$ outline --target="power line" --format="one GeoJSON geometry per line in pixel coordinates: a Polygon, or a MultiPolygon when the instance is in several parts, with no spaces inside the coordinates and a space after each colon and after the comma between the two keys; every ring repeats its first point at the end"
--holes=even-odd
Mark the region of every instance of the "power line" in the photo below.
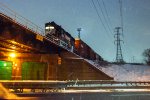
{"type": "Polygon", "coordinates": [[[93,0],[91,0],[94,8],[98,16],[98,17],[100,20],[107,34],[110,36],[108,33],[109,33],[104,23],[103,22],[101,17],[95,4],[93,0]]]}
{"type": "Polygon", "coordinates": [[[102,4],[103,4],[106,15],[112,29],[112,24],[110,20],[110,18],[108,14],[104,0],[102,0],[102,4]]]}
{"type": "Polygon", "coordinates": [[[123,34],[124,27],[123,18],[123,13],[122,4],[122,0],[119,0],[119,2],[120,8],[119,6],[120,10],[120,15],[121,21],[122,33],[123,34]]]}
{"type": "Polygon", "coordinates": [[[99,7],[103,16],[107,26],[111,34],[113,34],[111,30],[107,20],[103,11],[101,4],[100,4],[99,0],[97,0],[98,4],[99,7]]]}

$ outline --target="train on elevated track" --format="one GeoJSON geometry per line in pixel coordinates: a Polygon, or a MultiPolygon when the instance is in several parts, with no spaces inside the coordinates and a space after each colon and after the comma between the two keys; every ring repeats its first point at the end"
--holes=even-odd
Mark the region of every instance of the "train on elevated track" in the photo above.
{"type": "MultiPolygon", "coordinates": [[[[99,69],[96,67],[97,63],[103,64],[102,63],[106,61],[104,61],[101,56],[96,53],[93,49],[80,39],[78,38],[74,38],[65,30],[59,25],[58,25],[54,22],[50,22],[45,24],[45,30],[42,29],[42,31],[37,29],[37,26],[33,27],[29,26],[30,24],[27,26],[12,17],[10,17],[4,14],[0,14],[0,22],[1,20],[0,27],[0,42],[1,40],[0,47],[1,50],[0,55],[1,55],[0,60],[0,80],[78,80],[110,80],[114,79],[104,73],[99,69]]],[[[17,18],[19,17],[14,17],[17,18]]]]}
{"type": "Polygon", "coordinates": [[[65,44],[67,44],[67,48],[71,50],[73,52],[86,59],[98,62],[98,63],[103,62],[104,62],[103,58],[92,49],[92,48],[79,38],[73,38],[70,33],[69,33],[59,25],[57,24],[53,21],[52,22],[46,23],[45,26],[45,35],[48,37],[52,35],[53,35],[64,42],[62,45],[65,44]]]}

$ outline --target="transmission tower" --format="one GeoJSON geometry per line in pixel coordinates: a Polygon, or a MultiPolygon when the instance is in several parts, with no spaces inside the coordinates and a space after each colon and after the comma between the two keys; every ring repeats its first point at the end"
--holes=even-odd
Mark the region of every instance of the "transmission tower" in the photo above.
{"type": "Polygon", "coordinates": [[[121,34],[120,31],[121,29],[122,31],[122,27],[116,27],[115,30],[116,34],[114,36],[116,40],[115,41],[116,47],[117,45],[116,58],[116,62],[119,63],[123,63],[124,62],[122,54],[121,43],[122,42],[124,41],[120,39],[121,34]]]}

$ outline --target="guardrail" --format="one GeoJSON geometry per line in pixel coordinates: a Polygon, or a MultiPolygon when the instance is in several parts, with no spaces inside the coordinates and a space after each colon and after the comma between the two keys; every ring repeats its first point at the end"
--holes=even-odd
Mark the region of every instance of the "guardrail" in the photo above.
{"type": "Polygon", "coordinates": [[[3,80],[5,81],[0,81],[1,84],[8,89],[12,89],[15,91],[13,92],[18,92],[22,93],[24,89],[31,89],[31,92],[35,92],[36,89],[43,91],[41,92],[46,92],[48,90],[57,90],[61,89],[66,88],[66,82],[64,81],[46,81],[40,80],[36,81],[30,80],[24,81],[26,80],[22,81],[24,80],[17,80],[19,81],[15,80],[3,80]]]}
{"type": "Polygon", "coordinates": [[[67,83],[67,88],[71,88],[76,89],[74,88],[78,89],[77,88],[81,89],[85,88],[83,89],[89,88],[87,89],[91,88],[94,89],[92,88],[103,89],[124,89],[122,88],[127,89],[143,89],[147,88],[147,89],[149,88],[150,90],[150,82],[136,82],[132,81],[134,82],[130,81],[132,82],[127,81],[129,82],[124,81],[123,83],[123,81],[119,82],[120,81],[115,81],[111,80],[113,81],[108,80],[104,81],[106,80],[99,80],[95,81],[89,80],[90,81],[85,81],[81,80],[83,81],[79,81],[75,80],[77,81],[71,81],[67,83]]]}
{"type": "Polygon", "coordinates": [[[29,80],[18,81],[14,80],[10,81],[8,80],[6,81],[0,81],[0,83],[4,86],[9,89],[18,90],[15,92],[23,92],[24,89],[31,89],[31,92],[35,92],[36,89],[41,90],[43,92],[54,90],[55,90],[56,93],[58,91],[64,89],[70,90],[68,89],[74,89],[78,90],[82,89],[86,90],[87,89],[150,89],[150,82],[121,82],[108,80],[104,81],[106,80],[81,80],[65,81],[47,81],[39,80],[35,81],[29,80]]]}

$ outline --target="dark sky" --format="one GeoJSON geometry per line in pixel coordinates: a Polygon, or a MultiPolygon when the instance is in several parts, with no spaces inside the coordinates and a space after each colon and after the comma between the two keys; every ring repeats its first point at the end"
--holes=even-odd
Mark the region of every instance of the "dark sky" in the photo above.
{"type": "MultiPolygon", "coordinates": [[[[4,4],[26,18],[30,20],[34,23],[43,28],[44,28],[44,24],[47,22],[55,21],[56,23],[60,25],[74,37],[77,37],[77,28],[81,27],[82,28],[81,35],[81,39],[84,41],[106,60],[110,61],[114,61],[115,60],[116,52],[116,48],[114,44],[114,28],[119,26],[121,25],[120,14],[119,4],[118,0],[103,0],[105,4],[106,10],[107,8],[108,18],[105,12],[105,11],[102,0],[98,0],[93,0],[96,5],[97,8],[100,16],[106,28],[106,31],[96,12],[93,5],[92,0],[0,0],[0,2],[4,4]],[[97,1],[99,1],[100,4],[104,14],[106,18],[107,19],[105,20],[103,16],[99,5],[97,1]],[[110,27],[110,32],[107,25],[106,20],[107,20],[108,23],[110,27]]],[[[124,32],[124,36],[122,39],[124,40],[124,44],[122,46],[124,59],[128,62],[143,62],[143,58],[142,54],[144,50],[145,49],[150,48],[150,0],[122,0],[123,8],[123,14],[124,32]]]]}

